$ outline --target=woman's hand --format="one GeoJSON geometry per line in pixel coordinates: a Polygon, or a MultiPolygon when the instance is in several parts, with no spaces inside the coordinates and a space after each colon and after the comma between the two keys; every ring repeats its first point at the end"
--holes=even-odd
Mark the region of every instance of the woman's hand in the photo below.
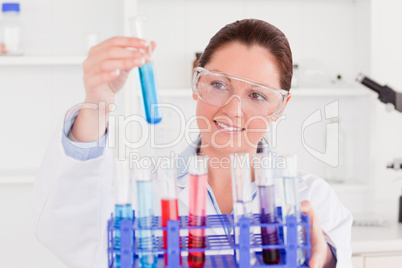
{"type": "Polygon", "coordinates": [[[309,201],[303,201],[301,204],[301,211],[309,216],[310,221],[311,225],[310,231],[311,237],[311,255],[309,263],[309,267],[314,268],[331,268],[336,266],[336,262],[322,232],[319,220],[317,215],[315,215],[314,209],[309,201]]]}
{"type": "MultiPolygon", "coordinates": [[[[123,86],[127,79],[129,71],[135,67],[139,67],[150,60],[150,55],[147,51],[147,44],[145,40],[127,37],[113,37],[91,48],[83,65],[84,77],[84,82],[86,93],[86,102],[98,104],[100,101],[104,101],[106,106],[114,102],[115,95],[123,86]]],[[[155,42],[151,42],[152,50],[155,46],[155,42]]]]}
{"type": "MultiPolygon", "coordinates": [[[[108,115],[111,108],[109,105],[114,104],[115,96],[120,90],[126,82],[129,72],[135,67],[139,67],[150,60],[149,48],[146,41],[137,38],[121,37],[113,37],[91,48],[87,58],[84,62],[83,66],[84,76],[84,82],[86,93],[85,103],[82,106],[69,135],[70,140],[82,142],[89,142],[98,140],[105,134],[108,120],[108,115]]],[[[152,50],[157,44],[151,42],[152,50]]]]}

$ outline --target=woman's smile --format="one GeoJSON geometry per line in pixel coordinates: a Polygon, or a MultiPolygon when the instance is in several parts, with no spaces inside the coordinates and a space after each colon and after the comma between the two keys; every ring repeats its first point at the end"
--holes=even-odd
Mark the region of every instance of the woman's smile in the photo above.
{"type": "Polygon", "coordinates": [[[246,130],[244,129],[246,128],[240,127],[219,121],[213,120],[217,127],[218,131],[222,132],[226,134],[233,135],[237,135],[246,130]]]}

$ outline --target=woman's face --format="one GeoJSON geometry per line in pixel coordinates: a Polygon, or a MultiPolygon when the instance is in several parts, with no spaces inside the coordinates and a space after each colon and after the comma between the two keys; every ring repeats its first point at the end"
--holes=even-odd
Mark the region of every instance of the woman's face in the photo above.
{"type": "MultiPolygon", "coordinates": [[[[202,146],[209,146],[218,151],[225,154],[237,152],[249,152],[255,149],[258,143],[264,135],[269,125],[270,120],[262,117],[244,113],[241,107],[240,100],[236,97],[231,99],[229,103],[222,107],[217,107],[206,103],[199,99],[197,95],[193,94],[193,98],[198,101],[196,110],[197,118],[197,123],[202,136],[202,146]]],[[[261,46],[255,45],[249,47],[237,42],[233,42],[222,47],[215,52],[205,68],[211,71],[221,72],[232,75],[249,79],[274,88],[281,88],[280,83],[280,74],[275,62],[274,56],[261,46]]],[[[248,88],[235,88],[234,90],[236,95],[243,96],[244,91],[248,88]]]]}

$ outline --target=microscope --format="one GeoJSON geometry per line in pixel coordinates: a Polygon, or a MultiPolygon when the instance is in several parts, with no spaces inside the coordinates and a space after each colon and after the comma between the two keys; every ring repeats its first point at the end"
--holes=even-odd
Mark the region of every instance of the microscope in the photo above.
{"type": "MultiPolygon", "coordinates": [[[[383,86],[374,81],[363,74],[359,74],[356,79],[359,82],[377,93],[378,93],[378,99],[383,103],[392,105],[398,111],[402,113],[402,93],[397,92],[392,89],[386,85],[383,86]]],[[[398,159],[394,159],[392,163],[388,164],[387,167],[388,168],[396,170],[402,170],[402,158],[398,159]]],[[[399,201],[399,217],[398,221],[402,224],[402,195],[399,201]]]]}

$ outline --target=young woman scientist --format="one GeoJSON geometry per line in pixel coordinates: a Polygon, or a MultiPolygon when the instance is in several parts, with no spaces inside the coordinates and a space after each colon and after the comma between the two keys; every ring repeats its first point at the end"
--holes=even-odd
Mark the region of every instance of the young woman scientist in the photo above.
{"type": "MultiPolygon", "coordinates": [[[[58,131],[51,143],[34,186],[34,203],[35,229],[38,239],[70,267],[107,267],[106,240],[106,224],[113,206],[111,194],[113,154],[111,148],[103,148],[107,135],[107,105],[114,103],[116,94],[123,86],[130,70],[149,61],[150,56],[142,52],[146,45],[144,40],[124,37],[115,37],[101,43],[91,49],[83,67],[86,98],[81,108],[68,113],[64,122],[64,131],[58,131]],[[84,108],[102,102],[106,103],[106,113],[84,108]],[[95,142],[100,146],[89,149],[95,142]],[[130,46],[138,50],[129,50],[130,46]]],[[[196,102],[196,114],[204,119],[197,121],[201,136],[198,140],[201,152],[212,158],[222,159],[235,152],[247,152],[253,155],[264,134],[260,129],[266,129],[270,122],[280,115],[290,98],[289,92],[292,76],[292,55],[287,39],[281,31],[267,22],[251,19],[247,19],[228,24],[211,39],[199,61],[199,67],[194,74],[200,82],[217,73],[224,75],[227,81],[233,81],[232,89],[222,83],[213,83],[214,88],[225,94],[206,95],[202,86],[193,87],[193,98],[196,102]]],[[[318,177],[300,172],[299,192],[303,201],[301,210],[310,216],[312,226],[311,240],[312,246],[310,267],[351,267],[351,254],[350,241],[352,216],[342,205],[327,183],[318,177]]],[[[227,166],[209,168],[208,179],[210,190],[207,213],[232,213],[232,196],[227,194],[231,181],[229,162],[227,166]]],[[[178,170],[179,211],[186,211],[188,201],[187,170],[178,170]]],[[[190,147],[180,155],[185,158],[196,153],[196,148],[190,147]]]]}

